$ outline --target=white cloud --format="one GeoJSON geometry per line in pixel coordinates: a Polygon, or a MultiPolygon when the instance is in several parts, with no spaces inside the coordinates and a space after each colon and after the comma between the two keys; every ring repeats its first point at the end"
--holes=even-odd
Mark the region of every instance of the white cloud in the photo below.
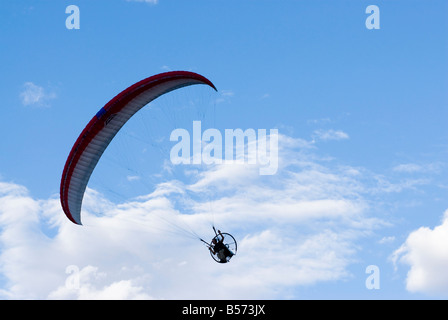
{"type": "Polygon", "coordinates": [[[395,236],[386,236],[382,238],[379,241],[380,244],[387,244],[392,243],[396,240],[395,236]]]}
{"type": "Polygon", "coordinates": [[[405,172],[409,173],[416,172],[421,172],[423,169],[420,165],[411,163],[406,163],[408,164],[401,164],[394,167],[393,168],[394,171],[399,172],[405,172]]]}
{"type": "MultiPolygon", "coordinates": [[[[265,230],[259,234],[245,237],[240,243],[244,248],[244,254],[240,259],[245,266],[251,271],[235,285],[241,290],[250,291],[256,283],[261,289],[268,291],[281,287],[290,287],[314,284],[317,282],[346,279],[349,273],[346,268],[351,263],[349,258],[354,252],[353,246],[343,233],[337,233],[326,230],[309,236],[304,239],[298,235],[290,235],[286,236],[280,231],[265,230]]],[[[224,277],[222,285],[225,285],[227,279],[224,277]]]]}
{"type": "Polygon", "coordinates": [[[35,84],[31,82],[26,82],[23,87],[24,88],[20,95],[23,106],[30,106],[49,107],[49,101],[56,98],[56,94],[53,92],[48,92],[42,87],[35,84]]]}
{"type": "Polygon", "coordinates": [[[152,297],[146,294],[143,287],[138,285],[134,285],[135,280],[118,280],[109,284],[105,284],[101,285],[102,280],[107,278],[107,274],[99,272],[98,267],[87,266],[80,270],[75,266],[69,266],[65,271],[73,271],[67,278],[65,283],[49,294],[48,299],[58,299],[56,300],[67,299],[94,300],[121,300],[152,299],[152,297]]]}
{"type": "Polygon", "coordinates": [[[332,122],[332,120],[331,119],[327,117],[328,118],[312,119],[307,120],[307,123],[310,124],[327,124],[332,122]]]}
{"type": "Polygon", "coordinates": [[[422,165],[420,164],[410,163],[406,163],[404,164],[400,164],[393,167],[392,170],[396,172],[403,173],[438,173],[442,170],[443,164],[439,163],[431,163],[422,165]]]}
{"type": "Polygon", "coordinates": [[[215,101],[218,104],[231,101],[231,97],[232,99],[235,95],[235,92],[231,90],[219,90],[218,96],[215,101]]]}
{"type": "Polygon", "coordinates": [[[349,135],[346,133],[340,130],[335,130],[331,129],[329,130],[315,130],[313,134],[315,140],[321,140],[325,141],[334,140],[340,140],[349,139],[349,135]]]}
{"type": "Polygon", "coordinates": [[[157,4],[158,2],[158,0],[125,0],[128,2],[142,2],[152,4],[157,4]]]}
{"type": "Polygon", "coordinates": [[[337,170],[319,165],[312,155],[303,152],[304,141],[282,136],[279,142],[279,173],[273,176],[259,176],[257,168],[249,171],[244,165],[214,166],[194,175],[191,183],[169,180],[161,184],[148,196],[116,205],[94,190],[88,189],[83,204],[83,226],[75,226],[64,217],[57,198],[42,200],[33,199],[24,187],[11,183],[0,182],[0,268],[3,280],[0,297],[16,299],[204,299],[211,297],[218,299],[273,299],[299,296],[290,293],[305,285],[311,285],[322,282],[344,280],[350,277],[349,267],[355,259],[359,239],[381,224],[378,219],[366,216],[367,205],[361,195],[363,187],[352,170],[337,170]],[[239,241],[238,255],[226,266],[226,272],[211,259],[207,250],[190,231],[192,225],[196,233],[208,240],[212,237],[211,222],[222,230],[232,233],[239,241]],[[69,265],[78,268],[79,287],[67,286],[67,281],[74,275],[65,273],[69,265]]]}
{"type": "Polygon", "coordinates": [[[141,179],[141,177],[136,175],[129,175],[125,178],[127,178],[127,180],[131,182],[132,181],[137,181],[141,179]]]}
{"type": "Polygon", "coordinates": [[[431,295],[441,295],[448,297],[448,209],[444,214],[441,224],[432,229],[427,227],[422,227],[410,233],[406,240],[400,248],[395,251],[392,257],[395,264],[399,262],[411,266],[407,275],[406,282],[406,289],[412,292],[419,292],[431,295]]]}

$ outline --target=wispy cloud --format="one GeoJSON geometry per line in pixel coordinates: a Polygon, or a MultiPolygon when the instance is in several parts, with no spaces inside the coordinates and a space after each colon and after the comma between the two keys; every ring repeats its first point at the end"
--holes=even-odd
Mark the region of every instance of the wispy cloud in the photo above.
{"type": "Polygon", "coordinates": [[[405,163],[397,165],[392,168],[393,171],[400,173],[439,173],[444,165],[441,163],[436,163],[438,162],[434,163],[424,164],[409,163],[405,163]]]}
{"type": "Polygon", "coordinates": [[[349,139],[349,135],[341,130],[336,130],[331,129],[327,130],[316,130],[313,132],[313,136],[315,140],[329,141],[330,140],[340,140],[349,139]]]}
{"type": "Polygon", "coordinates": [[[417,164],[412,163],[409,163],[405,164],[401,164],[394,167],[393,170],[397,172],[408,172],[406,173],[420,172],[423,170],[422,166],[417,164]]]}
{"type": "Polygon", "coordinates": [[[152,4],[157,4],[158,2],[158,0],[125,0],[128,2],[142,2],[152,4]]]}
{"type": "Polygon", "coordinates": [[[219,94],[218,98],[216,99],[216,103],[221,103],[231,101],[229,100],[235,96],[235,95],[234,91],[230,90],[220,90],[218,94],[219,94]]]}
{"type": "Polygon", "coordinates": [[[24,106],[29,106],[48,107],[50,101],[56,98],[56,94],[54,92],[50,92],[42,87],[37,85],[32,82],[26,82],[23,86],[23,90],[20,94],[21,101],[24,106]]]}
{"type": "Polygon", "coordinates": [[[9,284],[0,291],[1,297],[14,298],[94,299],[103,297],[121,299],[157,298],[164,299],[199,299],[212,296],[218,299],[283,298],[294,288],[323,282],[343,280],[350,277],[349,267],[356,258],[359,239],[381,224],[378,218],[369,217],[367,204],[362,195],[362,184],[350,170],[337,170],[318,164],[314,156],[302,151],[303,141],[281,136],[279,140],[280,165],[278,174],[268,177],[259,175],[258,170],[240,164],[205,167],[188,182],[170,180],[158,185],[149,196],[131,200],[117,206],[96,191],[88,189],[83,204],[84,227],[75,226],[64,217],[57,199],[33,200],[24,187],[9,183],[0,183],[0,223],[2,252],[0,258],[2,276],[9,284]],[[230,231],[239,241],[240,249],[227,272],[216,274],[215,263],[201,244],[188,236],[188,228],[193,226],[196,233],[208,239],[212,236],[211,222],[224,231],[230,231]],[[78,268],[79,288],[67,287],[67,267],[73,265],[78,268]],[[211,282],[218,284],[210,287],[211,282]]]}
{"type": "Polygon", "coordinates": [[[327,118],[311,119],[307,120],[307,123],[310,124],[327,124],[332,122],[332,120],[330,118],[326,117],[327,118]]]}
{"type": "MultiPolygon", "coordinates": [[[[0,292],[0,298],[20,299],[203,299],[212,296],[218,299],[278,299],[294,297],[300,287],[347,280],[353,277],[351,267],[359,258],[364,238],[378,233],[378,229],[391,224],[371,212],[372,195],[387,194],[390,188],[378,187],[378,176],[360,168],[329,164],[329,160],[318,160],[317,148],[302,140],[279,135],[279,170],[275,176],[260,176],[257,169],[244,164],[225,164],[186,169],[190,178],[184,181],[170,179],[170,175],[149,194],[117,205],[98,192],[88,188],[84,198],[83,209],[84,227],[74,225],[65,218],[57,197],[42,200],[33,198],[24,186],[0,181],[0,277],[5,280],[0,292]],[[213,236],[212,224],[233,234],[239,242],[239,251],[225,273],[217,272],[215,263],[190,230],[207,240],[213,236]],[[71,285],[75,275],[78,285],[71,285]],[[67,272],[73,266],[77,273],[67,272]]],[[[421,228],[410,234],[404,245],[394,253],[394,261],[412,266],[406,283],[409,290],[423,292],[441,292],[448,287],[446,272],[448,233],[448,212],[441,225],[433,229],[421,228]]],[[[391,234],[378,240],[381,246],[391,245],[396,238],[391,234]]],[[[398,192],[404,188],[393,188],[398,192]]]]}

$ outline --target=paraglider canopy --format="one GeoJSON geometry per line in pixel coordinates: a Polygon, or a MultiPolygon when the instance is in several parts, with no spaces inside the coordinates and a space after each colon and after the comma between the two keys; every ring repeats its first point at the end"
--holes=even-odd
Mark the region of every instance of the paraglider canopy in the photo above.
{"type": "Polygon", "coordinates": [[[206,78],[196,73],[183,71],[174,71],[160,74],[150,77],[136,83],[120,93],[97,112],[81,133],[72,148],[65,165],[62,176],[60,188],[60,199],[63,210],[69,220],[76,224],[81,224],[81,205],[87,185],[91,175],[102,155],[112,140],[124,125],[135,113],[155,99],[171,91],[184,87],[197,84],[207,85],[216,90],[215,86],[206,78]]]}

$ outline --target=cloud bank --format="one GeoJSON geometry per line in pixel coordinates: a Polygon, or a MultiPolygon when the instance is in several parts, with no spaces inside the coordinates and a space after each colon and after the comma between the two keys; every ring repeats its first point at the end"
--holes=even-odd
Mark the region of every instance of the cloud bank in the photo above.
{"type": "MultiPolygon", "coordinates": [[[[378,191],[358,169],[322,161],[314,154],[312,143],[279,135],[279,171],[275,176],[259,176],[257,165],[237,164],[224,164],[198,168],[188,168],[191,181],[169,179],[157,185],[150,194],[118,204],[112,203],[107,197],[92,189],[87,190],[83,205],[84,226],[76,226],[66,219],[61,209],[57,195],[48,199],[34,199],[25,187],[9,182],[0,182],[0,268],[1,298],[8,299],[279,299],[301,298],[301,288],[321,283],[347,280],[351,278],[350,266],[356,262],[361,240],[386,224],[377,217],[369,216],[369,204],[364,195],[371,190],[378,191]],[[208,240],[213,237],[212,223],[223,231],[232,233],[238,240],[238,253],[225,268],[212,260],[206,247],[199,241],[196,234],[208,240]]],[[[443,237],[447,224],[445,219],[440,229],[422,230],[409,237],[401,259],[417,266],[425,261],[420,255],[429,250],[420,250],[413,239],[424,233],[431,235],[423,246],[431,246],[443,237]]],[[[409,289],[421,287],[421,282],[411,281],[409,289]]],[[[440,267],[447,263],[441,260],[440,267]]]]}

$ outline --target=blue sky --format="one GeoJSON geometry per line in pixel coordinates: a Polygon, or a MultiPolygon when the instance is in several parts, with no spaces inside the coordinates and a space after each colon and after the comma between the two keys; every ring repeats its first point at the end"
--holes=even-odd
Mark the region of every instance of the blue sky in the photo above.
{"type": "MultiPolygon", "coordinates": [[[[125,298],[235,298],[306,299],[320,298],[407,299],[446,298],[448,294],[447,260],[448,221],[447,178],[448,135],[446,128],[448,93],[447,1],[201,1],[123,1],[19,1],[2,2],[0,13],[0,65],[2,106],[0,152],[0,214],[1,220],[0,293],[2,298],[125,298]],[[84,207],[90,227],[75,227],[65,218],[58,202],[59,184],[63,166],[73,143],[92,116],[116,94],[143,78],[168,70],[190,70],[204,75],[216,85],[218,93],[200,93],[195,89],[172,95],[178,99],[200,97],[214,103],[210,123],[219,130],[230,128],[278,129],[280,169],[273,177],[260,177],[248,166],[226,166],[194,168],[181,167],[188,177],[168,174],[161,158],[151,165],[151,177],[142,182],[148,189],[132,189],[148,198],[138,205],[126,197],[117,208],[113,193],[90,184],[84,207]],[[162,217],[164,210],[206,235],[207,206],[213,212],[213,219],[239,238],[241,250],[227,269],[213,263],[200,243],[155,232],[129,224],[125,214],[136,219],[150,219],[156,210],[162,217]],[[367,30],[365,9],[373,3],[380,9],[380,30],[367,30]],[[366,266],[377,265],[380,271],[380,289],[366,289],[366,266]],[[65,24],[69,4],[80,8],[80,30],[68,30],[65,24]],[[78,269],[82,287],[74,290],[66,285],[66,267],[73,265],[78,269]],[[215,279],[223,291],[210,287],[215,279]],[[196,282],[179,277],[188,273],[196,282]],[[187,205],[189,215],[179,216],[187,205]],[[200,288],[192,294],[191,285],[200,288]]],[[[110,160],[121,151],[114,151],[100,165],[97,176],[114,177],[115,169],[110,160]]],[[[134,168],[143,154],[139,146],[129,145],[126,152],[135,152],[125,166],[134,168]]],[[[111,189],[121,183],[104,177],[103,182],[111,189]]],[[[193,111],[182,118],[182,125],[191,125],[193,111]]],[[[136,124],[126,132],[145,131],[136,124]]]]}

